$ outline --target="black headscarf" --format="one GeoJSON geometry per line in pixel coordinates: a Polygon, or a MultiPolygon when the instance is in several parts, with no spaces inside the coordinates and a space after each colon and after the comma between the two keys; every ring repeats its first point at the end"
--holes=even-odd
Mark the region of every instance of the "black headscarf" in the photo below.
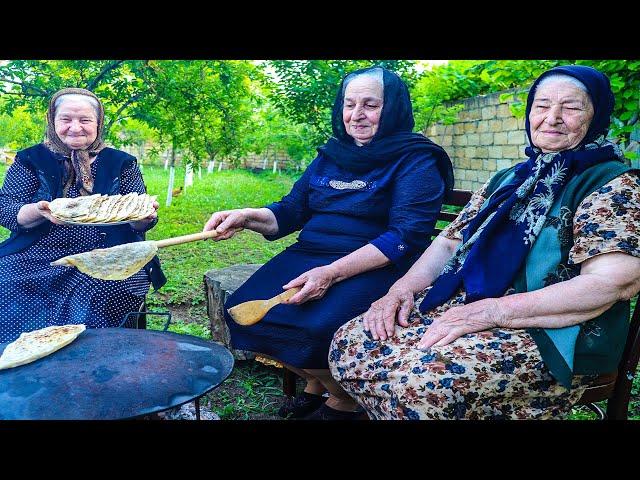
{"type": "Polygon", "coordinates": [[[437,167],[445,183],[445,191],[449,192],[453,187],[454,180],[452,164],[445,150],[421,134],[413,133],[414,120],[408,88],[398,75],[382,67],[376,66],[355,71],[344,77],[338,89],[332,112],[332,128],[334,137],[317,149],[343,168],[358,173],[367,172],[379,167],[399,161],[405,154],[412,152],[422,152],[433,155],[437,160],[437,167]],[[383,71],[383,103],[378,130],[369,143],[362,146],[356,145],[353,138],[345,130],[342,113],[344,98],[345,81],[375,69],[383,71]]]}

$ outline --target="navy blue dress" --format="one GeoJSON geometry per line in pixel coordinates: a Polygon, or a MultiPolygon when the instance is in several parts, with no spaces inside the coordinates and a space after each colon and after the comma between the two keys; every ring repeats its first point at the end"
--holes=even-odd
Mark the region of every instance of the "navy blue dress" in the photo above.
{"type": "Polygon", "coordinates": [[[225,311],[233,348],[257,352],[272,356],[294,367],[312,369],[327,369],[329,344],[336,330],[347,321],[367,310],[372,302],[385,295],[392,284],[404,274],[427,247],[441,206],[445,188],[434,158],[425,154],[410,153],[393,164],[380,167],[366,173],[355,173],[341,168],[320,153],[293,187],[291,192],[279,201],[267,206],[275,214],[279,229],[278,234],[264,237],[272,241],[301,229],[296,243],[271,259],[230,296],[225,305],[227,309],[245,301],[269,298],[283,291],[282,286],[299,275],[313,268],[326,265],[370,243],[379,249],[392,263],[385,267],[365,272],[333,285],[322,298],[299,305],[278,305],[270,310],[263,320],[251,326],[238,326],[225,311]]]}
{"type": "MultiPolygon", "coordinates": [[[[127,312],[138,310],[150,286],[149,275],[143,270],[122,281],[101,280],[90,277],[75,268],[51,266],[50,262],[65,256],[104,247],[103,239],[97,227],[83,226],[53,225],[50,232],[30,247],[20,252],[0,257],[0,343],[13,341],[22,333],[54,325],[75,324],[84,323],[88,328],[107,327],[117,327],[127,312]]],[[[29,203],[39,184],[37,176],[17,160],[9,167],[0,195],[0,225],[10,230],[18,230],[17,213],[24,204],[29,203]]],[[[131,166],[122,170],[120,193],[124,194],[135,191],[142,194],[146,191],[139,168],[134,161],[131,166]]],[[[70,198],[80,196],[78,191],[73,184],[66,195],[70,198]]],[[[94,177],[101,158],[99,153],[91,166],[94,177]]]]}

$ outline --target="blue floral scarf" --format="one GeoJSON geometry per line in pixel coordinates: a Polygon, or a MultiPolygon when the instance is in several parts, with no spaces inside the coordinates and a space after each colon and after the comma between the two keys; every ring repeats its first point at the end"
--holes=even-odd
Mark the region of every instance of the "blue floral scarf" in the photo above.
{"type": "Polygon", "coordinates": [[[623,159],[620,149],[614,144],[604,140],[604,136],[580,149],[546,154],[535,148],[529,147],[525,150],[529,160],[516,166],[513,179],[493,193],[484,207],[462,232],[463,242],[445,267],[420,305],[420,311],[425,312],[444,303],[451,298],[463,284],[466,292],[466,304],[482,299],[502,296],[513,283],[532,246],[547,220],[547,214],[569,180],[574,176],[594,165],[606,161],[623,159]]]}

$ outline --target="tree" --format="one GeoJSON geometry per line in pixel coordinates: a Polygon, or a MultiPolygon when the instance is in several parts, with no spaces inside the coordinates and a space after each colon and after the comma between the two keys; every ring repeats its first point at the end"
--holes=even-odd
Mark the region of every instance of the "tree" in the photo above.
{"type": "MultiPolygon", "coordinates": [[[[0,115],[0,147],[5,147],[17,150],[22,149],[42,141],[45,133],[45,127],[44,114],[39,117],[27,111],[25,107],[19,107],[10,114],[6,113],[0,115]]],[[[0,106],[3,101],[0,97],[0,106]]]]}
{"type": "Polygon", "coordinates": [[[2,104],[3,112],[9,113],[20,107],[25,107],[28,112],[41,115],[46,111],[50,97],[58,90],[69,87],[85,88],[95,93],[101,100],[105,109],[105,137],[111,140],[111,129],[114,124],[125,118],[136,116],[138,103],[151,93],[148,77],[150,72],[148,61],[98,60],[64,60],[60,61],[14,60],[0,67],[0,94],[7,100],[2,104]]]}
{"type": "Polygon", "coordinates": [[[229,156],[240,150],[242,143],[240,138],[243,126],[248,120],[251,113],[250,103],[249,77],[255,68],[247,61],[152,61],[148,63],[153,73],[149,76],[153,94],[140,103],[140,118],[157,131],[162,143],[171,145],[172,157],[167,203],[171,203],[172,183],[176,151],[180,150],[186,165],[199,166],[204,158],[214,159],[215,155],[229,156]]]}

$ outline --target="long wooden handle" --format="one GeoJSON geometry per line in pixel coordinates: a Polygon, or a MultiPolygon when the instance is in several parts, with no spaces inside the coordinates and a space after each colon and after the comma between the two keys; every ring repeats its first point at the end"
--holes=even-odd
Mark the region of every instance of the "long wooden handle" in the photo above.
{"type": "Polygon", "coordinates": [[[165,239],[156,241],[156,246],[160,248],[179,244],[211,238],[218,236],[218,231],[212,230],[211,231],[203,232],[165,239]]]}

